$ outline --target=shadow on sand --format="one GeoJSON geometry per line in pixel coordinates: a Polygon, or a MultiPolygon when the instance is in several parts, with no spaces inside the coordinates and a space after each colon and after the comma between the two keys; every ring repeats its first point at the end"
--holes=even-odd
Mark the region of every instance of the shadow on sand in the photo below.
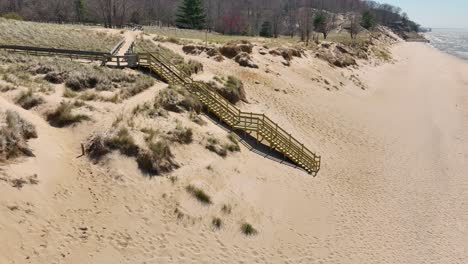
{"type": "Polygon", "coordinates": [[[242,144],[251,151],[263,157],[279,163],[302,171],[307,173],[307,171],[300,167],[295,164],[281,153],[271,148],[263,143],[257,141],[257,139],[249,134],[243,131],[233,130],[221,120],[213,114],[203,111],[204,116],[224,130],[228,132],[234,133],[241,144],[242,144]]]}

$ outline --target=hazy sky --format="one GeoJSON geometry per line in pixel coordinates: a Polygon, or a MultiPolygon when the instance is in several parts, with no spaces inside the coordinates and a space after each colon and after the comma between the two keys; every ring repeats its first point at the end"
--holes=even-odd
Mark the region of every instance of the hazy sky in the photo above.
{"type": "Polygon", "coordinates": [[[411,19],[425,27],[441,28],[468,28],[468,0],[379,0],[378,2],[388,3],[402,8],[408,14],[411,19]]]}

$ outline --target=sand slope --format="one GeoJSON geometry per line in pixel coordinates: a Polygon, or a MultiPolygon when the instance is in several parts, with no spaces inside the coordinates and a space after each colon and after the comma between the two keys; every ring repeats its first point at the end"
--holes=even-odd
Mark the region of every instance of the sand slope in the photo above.
{"type": "MultiPolygon", "coordinates": [[[[0,263],[431,263],[467,263],[468,182],[468,64],[437,51],[423,44],[403,43],[394,48],[395,63],[376,67],[368,66],[358,70],[342,71],[344,75],[356,74],[366,81],[367,91],[347,83],[338,91],[328,91],[311,80],[311,76],[321,73],[328,79],[337,83],[342,77],[339,71],[311,57],[295,60],[290,68],[257,57],[261,68],[266,66],[280,75],[235,67],[231,60],[218,64],[206,60],[206,75],[230,72],[244,79],[251,104],[242,105],[243,109],[266,112],[315,151],[321,154],[324,163],[318,177],[314,178],[299,170],[282,165],[242,148],[241,152],[224,159],[203,150],[203,146],[193,145],[177,151],[183,167],[171,174],[179,179],[174,184],[166,178],[147,179],[139,173],[134,161],[121,157],[111,157],[109,167],[92,164],[85,159],[76,159],[83,136],[74,136],[73,131],[50,128],[41,118],[25,111],[18,111],[38,127],[39,138],[30,142],[37,157],[22,164],[4,166],[4,172],[11,174],[37,173],[41,184],[17,190],[0,183],[0,263]],[[213,205],[203,206],[190,197],[183,189],[189,183],[204,187],[213,197],[213,205]],[[260,231],[256,236],[246,237],[239,232],[240,224],[246,220],[260,231]],[[211,218],[219,215],[225,224],[221,230],[212,230],[211,218]],[[232,213],[227,215],[220,212],[223,204],[232,205],[232,213]],[[175,209],[184,214],[183,219],[178,219],[175,209]],[[12,205],[20,206],[17,210],[10,210],[12,205]]],[[[225,133],[222,129],[210,123],[208,128],[215,133],[225,133]]],[[[2,107],[17,108],[2,99],[2,107]]],[[[150,97],[143,94],[137,101],[150,97]]]]}

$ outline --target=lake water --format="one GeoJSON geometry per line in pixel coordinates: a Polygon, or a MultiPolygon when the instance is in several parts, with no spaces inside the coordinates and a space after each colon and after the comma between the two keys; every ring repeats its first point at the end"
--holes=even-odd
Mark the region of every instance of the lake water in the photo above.
{"type": "Polygon", "coordinates": [[[460,58],[464,60],[468,60],[468,29],[433,29],[433,31],[426,34],[427,38],[431,41],[431,45],[438,49],[455,56],[460,58]]]}

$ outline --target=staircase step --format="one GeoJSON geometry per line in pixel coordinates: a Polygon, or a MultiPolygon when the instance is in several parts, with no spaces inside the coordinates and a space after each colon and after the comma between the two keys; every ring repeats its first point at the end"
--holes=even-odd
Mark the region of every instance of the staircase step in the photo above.
{"type": "Polygon", "coordinates": [[[287,135],[277,134],[277,131],[265,130],[263,123],[259,123],[259,119],[254,117],[251,119],[242,115],[242,122],[240,122],[240,116],[233,115],[226,107],[225,101],[221,99],[222,97],[213,93],[210,89],[200,84],[193,85],[193,81],[187,77],[182,79],[178,76],[183,76],[177,67],[170,65],[167,66],[157,60],[152,60],[150,56],[148,63],[139,65],[148,65],[151,70],[169,83],[185,86],[188,91],[196,95],[202,104],[206,106],[209,110],[231,127],[247,131],[254,131],[264,139],[268,141],[272,147],[287,157],[292,161],[310,173],[318,173],[319,166],[314,166],[316,158],[308,156],[306,153],[300,153],[299,149],[304,147],[297,145],[291,145],[291,141],[285,141],[280,135],[284,137],[291,137],[287,135]],[[312,165],[309,161],[313,161],[312,165]]]}

